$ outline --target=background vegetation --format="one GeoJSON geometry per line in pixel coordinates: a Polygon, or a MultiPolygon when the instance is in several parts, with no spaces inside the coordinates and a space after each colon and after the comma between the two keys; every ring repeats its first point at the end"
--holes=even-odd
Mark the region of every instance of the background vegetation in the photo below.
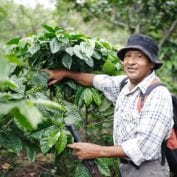
{"type": "MultiPolygon", "coordinates": [[[[125,44],[129,35],[136,32],[147,34],[155,38],[158,42],[160,50],[159,57],[164,62],[164,66],[158,72],[159,77],[165,82],[171,91],[177,94],[177,57],[176,53],[177,45],[177,20],[176,16],[177,0],[171,0],[165,1],[161,0],[137,0],[125,1],[119,0],[79,0],[75,1],[69,0],[55,0],[56,9],[47,9],[38,4],[35,8],[32,8],[16,4],[12,1],[8,0],[0,0],[1,5],[0,10],[0,35],[1,39],[0,46],[0,109],[0,125],[1,129],[0,134],[0,174],[2,177],[11,176],[69,176],[88,176],[87,170],[78,161],[73,163],[70,159],[72,153],[68,151],[63,151],[67,143],[73,141],[69,133],[65,128],[63,120],[75,123],[78,127],[84,140],[101,144],[108,145],[112,145],[112,105],[99,93],[95,90],[90,88],[83,88],[73,82],[67,81],[52,88],[47,88],[47,75],[38,71],[43,67],[54,68],[65,68],[76,71],[97,72],[101,72],[113,75],[122,74],[121,64],[116,57],[116,50],[125,44]],[[35,163],[29,162],[35,160],[35,163]]],[[[119,176],[118,165],[117,159],[105,159],[97,162],[102,172],[106,176],[119,176]]]]}

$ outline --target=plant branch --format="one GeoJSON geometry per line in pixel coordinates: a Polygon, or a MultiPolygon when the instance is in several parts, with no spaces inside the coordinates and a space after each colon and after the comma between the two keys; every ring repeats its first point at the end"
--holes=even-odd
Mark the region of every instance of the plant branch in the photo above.
{"type": "Polygon", "coordinates": [[[168,30],[164,35],[164,37],[160,40],[159,44],[159,48],[161,48],[164,43],[169,37],[176,27],[177,25],[177,18],[172,24],[170,28],[168,30]]]}
{"type": "Polygon", "coordinates": [[[104,122],[108,122],[113,121],[113,118],[112,118],[108,120],[106,119],[108,118],[104,119],[98,122],[91,124],[91,126],[94,126],[100,124],[104,122]]]}

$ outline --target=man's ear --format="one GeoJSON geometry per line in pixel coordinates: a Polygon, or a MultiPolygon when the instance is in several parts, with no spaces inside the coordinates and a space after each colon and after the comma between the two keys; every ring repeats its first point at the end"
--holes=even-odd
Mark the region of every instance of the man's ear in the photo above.
{"type": "Polygon", "coordinates": [[[153,62],[151,65],[151,69],[154,69],[155,65],[153,62]]]}

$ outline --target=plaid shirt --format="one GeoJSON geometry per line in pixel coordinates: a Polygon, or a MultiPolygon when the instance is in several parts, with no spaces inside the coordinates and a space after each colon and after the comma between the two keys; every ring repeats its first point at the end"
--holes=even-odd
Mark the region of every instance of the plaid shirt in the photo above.
{"type": "Polygon", "coordinates": [[[144,94],[147,88],[156,77],[155,72],[151,72],[153,73],[149,75],[134,88],[130,91],[130,82],[127,83],[120,92],[120,84],[122,80],[125,76],[116,76],[98,75],[94,77],[93,83],[94,87],[103,92],[108,99],[112,101],[115,105],[114,117],[114,121],[113,136],[115,145],[121,145],[124,151],[127,155],[136,165],[140,165],[143,161],[159,159],[161,156],[161,144],[164,139],[169,137],[173,124],[173,120],[172,103],[171,96],[167,88],[163,86],[159,86],[152,91],[145,100],[144,105],[140,112],[138,112],[137,105],[138,98],[141,92],[144,94]]]}

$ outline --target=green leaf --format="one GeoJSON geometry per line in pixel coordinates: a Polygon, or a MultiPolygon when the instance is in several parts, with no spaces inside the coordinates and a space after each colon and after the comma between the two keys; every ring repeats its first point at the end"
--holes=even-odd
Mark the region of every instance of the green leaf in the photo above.
{"type": "Polygon", "coordinates": [[[5,56],[9,59],[10,63],[14,63],[20,66],[23,66],[24,64],[24,62],[23,62],[18,58],[14,55],[7,55],[5,56]]]}
{"type": "Polygon", "coordinates": [[[37,153],[35,149],[32,145],[25,145],[26,152],[28,160],[32,161],[33,163],[35,161],[36,157],[36,153],[37,153]]]}
{"type": "Polygon", "coordinates": [[[92,100],[93,94],[90,88],[86,88],[84,91],[83,95],[83,99],[85,103],[87,106],[91,104],[92,100]]]}
{"type": "Polygon", "coordinates": [[[113,75],[115,74],[117,70],[114,64],[110,61],[106,61],[102,67],[102,71],[106,74],[113,75]]]}
{"type": "Polygon", "coordinates": [[[76,105],[70,103],[65,101],[64,103],[67,110],[65,114],[65,118],[64,119],[65,123],[70,124],[74,123],[75,124],[76,124],[82,120],[81,116],[79,112],[79,110],[76,105]]]}
{"type": "Polygon", "coordinates": [[[84,88],[83,87],[79,87],[77,90],[76,95],[75,93],[75,97],[74,104],[75,104],[80,108],[82,106],[83,102],[83,97],[82,99],[84,88]]]}
{"type": "Polygon", "coordinates": [[[70,80],[65,83],[65,84],[69,86],[71,88],[75,90],[77,89],[76,83],[71,80],[70,80]]]}
{"type": "Polygon", "coordinates": [[[76,170],[74,176],[75,177],[92,177],[90,173],[86,167],[83,163],[79,163],[76,168],[76,170]]]}
{"type": "Polygon", "coordinates": [[[58,140],[59,136],[60,138],[61,133],[59,129],[54,126],[50,126],[52,127],[49,127],[45,129],[41,139],[40,140],[40,145],[42,153],[44,153],[44,154],[48,152],[58,140]]]}
{"type": "Polygon", "coordinates": [[[40,44],[38,43],[33,43],[29,48],[28,46],[28,51],[33,55],[38,51],[40,50],[40,44]]]}
{"type": "Polygon", "coordinates": [[[9,45],[18,44],[20,39],[22,38],[15,38],[10,40],[5,44],[9,45]]]}
{"type": "Polygon", "coordinates": [[[53,32],[54,34],[55,30],[51,27],[50,26],[43,24],[45,25],[42,25],[43,28],[50,32],[53,32]]]}
{"type": "Polygon", "coordinates": [[[7,134],[9,135],[2,134],[4,135],[0,134],[0,145],[1,145],[9,151],[16,153],[18,156],[19,154],[19,153],[22,149],[22,143],[19,137],[18,137],[13,134],[7,134]]]}
{"type": "Polygon", "coordinates": [[[44,134],[45,129],[43,129],[34,133],[30,134],[30,138],[31,137],[35,139],[40,140],[41,139],[43,134],[44,134]]]}
{"type": "Polygon", "coordinates": [[[19,88],[17,84],[16,86],[16,83],[14,81],[7,79],[9,80],[6,80],[3,84],[4,86],[9,88],[13,90],[14,89],[18,89],[19,88]]]}
{"type": "Polygon", "coordinates": [[[110,169],[109,168],[103,159],[98,159],[96,160],[96,164],[97,164],[99,169],[102,175],[103,174],[105,176],[110,177],[111,175],[110,169]]]}
{"type": "Polygon", "coordinates": [[[108,42],[104,41],[103,43],[102,41],[103,46],[109,50],[113,49],[112,48],[111,44],[108,42]]]}
{"type": "Polygon", "coordinates": [[[3,82],[9,79],[9,77],[8,77],[10,73],[10,66],[7,60],[5,59],[0,59],[0,82],[3,82]]]}
{"type": "Polygon", "coordinates": [[[63,131],[62,131],[60,136],[55,146],[57,151],[57,155],[58,155],[63,152],[66,147],[67,143],[67,136],[65,132],[63,131]]]}
{"type": "Polygon", "coordinates": [[[75,45],[73,50],[75,55],[79,58],[84,60],[84,56],[82,52],[81,47],[80,45],[75,45]]]}
{"type": "Polygon", "coordinates": [[[69,47],[64,50],[71,56],[75,55],[74,54],[74,48],[73,47],[69,47]]]}
{"type": "Polygon", "coordinates": [[[58,103],[48,100],[36,99],[38,100],[28,100],[29,103],[39,104],[42,105],[57,109],[61,111],[65,112],[66,110],[64,106],[58,103]]]}
{"type": "Polygon", "coordinates": [[[38,87],[39,84],[42,85],[47,88],[48,86],[48,84],[49,74],[45,72],[37,72],[33,74],[32,79],[31,81],[33,85],[37,85],[38,87]]]}
{"type": "Polygon", "coordinates": [[[57,53],[59,51],[61,47],[61,45],[57,38],[53,38],[50,42],[50,47],[52,55],[53,54],[57,53]]]}
{"type": "Polygon", "coordinates": [[[95,103],[99,106],[101,103],[101,97],[99,93],[96,89],[93,88],[91,89],[93,94],[93,99],[95,103]]]}
{"type": "Polygon", "coordinates": [[[101,55],[98,51],[94,50],[92,57],[99,60],[101,59],[101,55]]]}
{"type": "Polygon", "coordinates": [[[100,113],[101,112],[105,111],[109,108],[111,107],[112,103],[105,98],[102,100],[101,106],[100,104],[99,109],[100,113]]]}
{"type": "Polygon", "coordinates": [[[94,62],[92,58],[85,58],[84,60],[88,66],[93,67],[94,66],[94,62]]]}
{"type": "Polygon", "coordinates": [[[70,69],[72,64],[72,57],[68,54],[67,53],[63,55],[65,56],[62,57],[62,64],[68,69],[70,69]]]}
{"type": "Polygon", "coordinates": [[[18,125],[23,128],[30,131],[37,128],[38,124],[42,121],[42,116],[40,112],[39,112],[37,108],[30,104],[29,104],[25,101],[20,101],[16,102],[2,103],[0,105],[1,114],[7,115],[5,114],[11,113],[14,117],[17,124],[18,125]]]}
{"type": "Polygon", "coordinates": [[[74,54],[79,58],[82,60],[84,60],[86,64],[90,66],[91,67],[93,67],[94,63],[93,59],[91,57],[94,51],[95,46],[95,42],[91,40],[89,42],[91,43],[81,42],[80,45],[75,45],[74,48],[74,54]]]}
{"type": "Polygon", "coordinates": [[[18,103],[20,102],[17,103],[17,104],[12,111],[11,111],[13,115],[14,115],[16,120],[21,126],[22,127],[30,131],[31,131],[37,128],[38,124],[41,123],[42,119],[42,115],[41,114],[38,110],[37,108],[30,104],[23,102],[18,103]]]}

